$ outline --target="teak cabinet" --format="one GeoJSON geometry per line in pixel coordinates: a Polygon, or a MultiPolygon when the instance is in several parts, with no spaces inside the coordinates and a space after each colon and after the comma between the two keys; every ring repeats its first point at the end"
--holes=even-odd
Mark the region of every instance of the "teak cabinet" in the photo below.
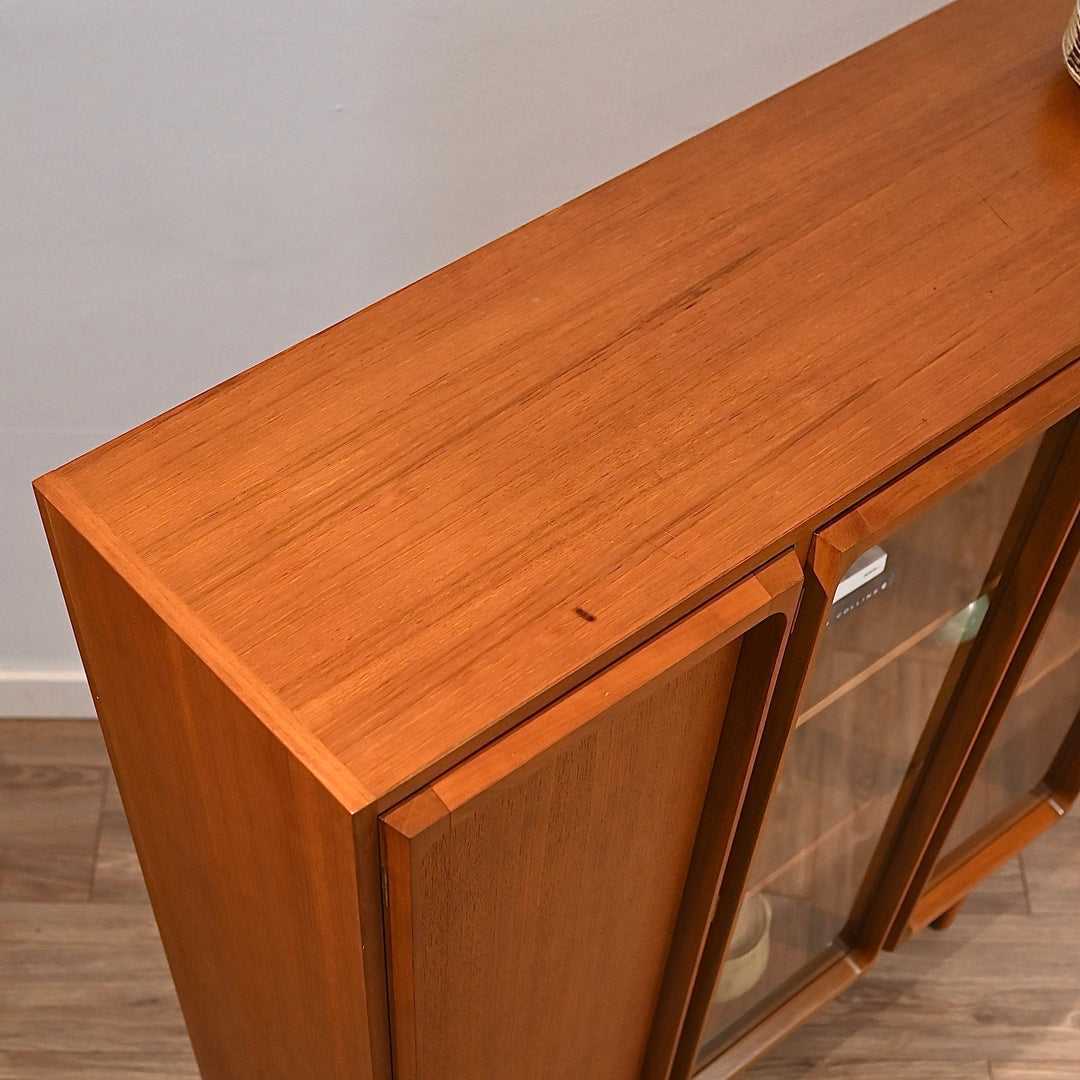
{"type": "Polygon", "coordinates": [[[1059,42],[1071,0],[961,0],[37,481],[40,506],[198,1062],[207,1080],[678,1080],[732,1076],[909,934],[950,921],[970,888],[1069,808],[1080,777],[1080,95],[1061,65],[1059,42]]]}

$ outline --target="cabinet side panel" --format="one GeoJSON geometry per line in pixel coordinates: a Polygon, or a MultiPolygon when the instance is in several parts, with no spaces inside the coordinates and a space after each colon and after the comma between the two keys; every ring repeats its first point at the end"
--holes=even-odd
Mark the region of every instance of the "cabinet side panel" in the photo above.
{"type": "MultiPolygon", "coordinates": [[[[409,802],[384,817],[384,835],[408,847],[402,875],[390,867],[391,924],[408,914],[410,957],[393,956],[395,979],[400,961],[410,963],[412,1017],[396,1017],[416,1040],[413,1069],[404,1080],[535,1080],[579,1076],[595,1080],[634,1080],[640,1071],[741,644],[738,638],[640,696],[632,697],[589,719],[530,766],[513,771],[417,833],[409,802]],[[406,897],[394,895],[399,882],[410,891],[406,897]]],[[[512,757],[513,734],[505,744],[512,757]]]]}
{"type": "Polygon", "coordinates": [[[56,510],[42,501],[43,514],[138,854],[199,1067],[206,1080],[373,1080],[368,1029],[352,812],[333,797],[104,559],[56,510]]]}

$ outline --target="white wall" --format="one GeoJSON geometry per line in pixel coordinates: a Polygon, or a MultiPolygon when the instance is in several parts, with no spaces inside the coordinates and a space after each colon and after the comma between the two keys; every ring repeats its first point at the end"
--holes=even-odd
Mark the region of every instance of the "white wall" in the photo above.
{"type": "Polygon", "coordinates": [[[0,701],[0,715],[86,714],[90,706],[29,486],[32,478],[939,6],[941,0],[683,0],[631,5],[622,0],[334,0],[227,2],[203,0],[2,0],[0,11],[0,701]]]}

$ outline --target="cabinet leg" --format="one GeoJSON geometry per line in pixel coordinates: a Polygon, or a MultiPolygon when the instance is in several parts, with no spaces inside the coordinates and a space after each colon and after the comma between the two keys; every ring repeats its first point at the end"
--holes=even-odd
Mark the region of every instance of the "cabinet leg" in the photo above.
{"type": "Polygon", "coordinates": [[[951,925],[957,916],[963,903],[962,899],[944,912],[935,920],[930,924],[934,929],[939,931],[948,929],[951,925]]]}

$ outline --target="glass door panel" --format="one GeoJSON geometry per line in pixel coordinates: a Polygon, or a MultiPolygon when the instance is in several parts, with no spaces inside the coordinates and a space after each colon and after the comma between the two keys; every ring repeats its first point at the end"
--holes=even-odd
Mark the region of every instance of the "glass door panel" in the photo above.
{"type": "Polygon", "coordinates": [[[842,939],[895,800],[925,745],[927,725],[959,659],[977,637],[999,581],[1003,549],[1015,542],[1018,500],[1039,447],[1036,439],[875,544],[855,561],[835,589],[770,806],[749,871],[746,890],[705,1022],[697,1061],[702,1065],[849,949],[842,939]]]}
{"type": "Polygon", "coordinates": [[[985,829],[993,832],[995,823],[1006,824],[1017,803],[1038,788],[1080,709],[1080,563],[1071,572],[987,752],[948,835],[938,867],[945,868],[956,862],[957,848],[985,829]]]}
{"type": "Polygon", "coordinates": [[[884,666],[916,646],[922,645],[920,665],[929,660],[933,666],[949,654],[938,647],[960,637],[972,637],[987,607],[988,593],[997,583],[997,575],[985,580],[1022,484],[1033,461],[1037,445],[1029,444],[871,549],[857,561],[838,586],[823,641],[809,676],[800,723],[812,717],[884,666]]]}

